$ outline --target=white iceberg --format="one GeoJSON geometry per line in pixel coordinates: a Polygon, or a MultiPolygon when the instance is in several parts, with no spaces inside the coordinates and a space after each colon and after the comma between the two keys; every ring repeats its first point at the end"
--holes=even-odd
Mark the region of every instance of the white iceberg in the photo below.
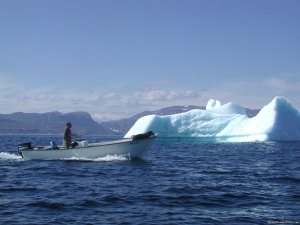
{"type": "Polygon", "coordinates": [[[183,113],[165,116],[151,115],[140,118],[128,132],[125,136],[125,139],[139,133],[143,133],[151,130],[156,133],[162,138],[166,137],[197,138],[202,138],[203,140],[231,142],[267,141],[300,141],[300,112],[288,100],[283,97],[275,97],[268,105],[264,106],[256,116],[252,118],[247,117],[243,108],[236,104],[230,103],[223,105],[217,100],[209,100],[205,110],[196,109],[183,113]]]}

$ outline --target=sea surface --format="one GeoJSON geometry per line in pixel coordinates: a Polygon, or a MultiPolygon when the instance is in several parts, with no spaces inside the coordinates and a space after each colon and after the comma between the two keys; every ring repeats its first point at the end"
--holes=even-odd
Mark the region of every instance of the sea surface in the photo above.
{"type": "MultiPolygon", "coordinates": [[[[0,224],[167,224],[286,224],[300,224],[300,142],[215,143],[203,143],[195,141],[178,140],[169,141],[157,140],[144,160],[134,160],[124,156],[111,155],[93,160],[75,159],[68,160],[42,161],[24,160],[17,154],[16,149],[17,144],[29,141],[38,145],[48,144],[51,140],[61,143],[60,136],[34,135],[0,135],[0,224]]],[[[113,140],[119,137],[87,136],[89,142],[104,140],[113,140]]]]}

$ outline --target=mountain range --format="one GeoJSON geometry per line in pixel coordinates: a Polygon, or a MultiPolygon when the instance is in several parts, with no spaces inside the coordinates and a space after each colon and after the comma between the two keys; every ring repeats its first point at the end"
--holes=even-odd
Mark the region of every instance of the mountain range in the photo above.
{"type": "MultiPolygon", "coordinates": [[[[129,118],[102,122],[98,122],[94,121],[88,112],[78,112],[62,113],[55,111],[56,112],[38,113],[29,113],[17,112],[9,114],[0,114],[0,134],[60,134],[63,132],[66,122],[70,121],[73,125],[72,132],[82,135],[94,134],[97,135],[124,135],[133,125],[141,117],[148,115],[170,115],[185,112],[194,109],[205,109],[205,107],[189,105],[191,106],[173,106],[154,111],[145,111],[137,114],[129,118]]],[[[246,112],[249,117],[255,116],[259,110],[253,109],[246,109],[246,112]]]]}

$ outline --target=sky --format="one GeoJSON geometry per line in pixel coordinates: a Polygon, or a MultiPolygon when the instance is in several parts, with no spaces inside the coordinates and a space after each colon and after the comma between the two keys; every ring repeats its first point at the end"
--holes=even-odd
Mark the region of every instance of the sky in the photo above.
{"type": "Polygon", "coordinates": [[[284,96],[299,110],[300,103],[300,1],[294,0],[67,0],[0,0],[0,113],[25,112],[42,112],[58,111],[64,113],[76,111],[87,111],[98,121],[125,118],[146,110],[155,110],[165,107],[177,105],[192,105],[205,106],[209,99],[219,99],[222,103],[233,102],[249,108],[260,108],[267,104],[276,96],[284,96]]]}

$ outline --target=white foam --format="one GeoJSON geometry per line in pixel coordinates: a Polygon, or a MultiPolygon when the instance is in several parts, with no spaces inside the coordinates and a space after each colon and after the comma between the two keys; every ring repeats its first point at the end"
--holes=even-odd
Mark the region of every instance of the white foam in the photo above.
{"type": "Polygon", "coordinates": [[[13,154],[6,152],[0,152],[0,160],[4,160],[2,161],[9,160],[23,160],[23,158],[19,155],[13,154]]]}
{"type": "Polygon", "coordinates": [[[94,159],[93,161],[102,161],[106,162],[115,161],[125,161],[130,160],[130,156],[128,155],[107,155],[107,156],[94,159]]]}
{"type": "Polygon", "coordinates": [[[89,161],[104,162],[119,161],[123,161],[130,160],[130,156],[128,155],[108,155],[104,157],[94,158],[80,158],[76,157],[66,158],[62,160],[73,160],[77,161],[75,160],[82,161],[89,161]]]}

